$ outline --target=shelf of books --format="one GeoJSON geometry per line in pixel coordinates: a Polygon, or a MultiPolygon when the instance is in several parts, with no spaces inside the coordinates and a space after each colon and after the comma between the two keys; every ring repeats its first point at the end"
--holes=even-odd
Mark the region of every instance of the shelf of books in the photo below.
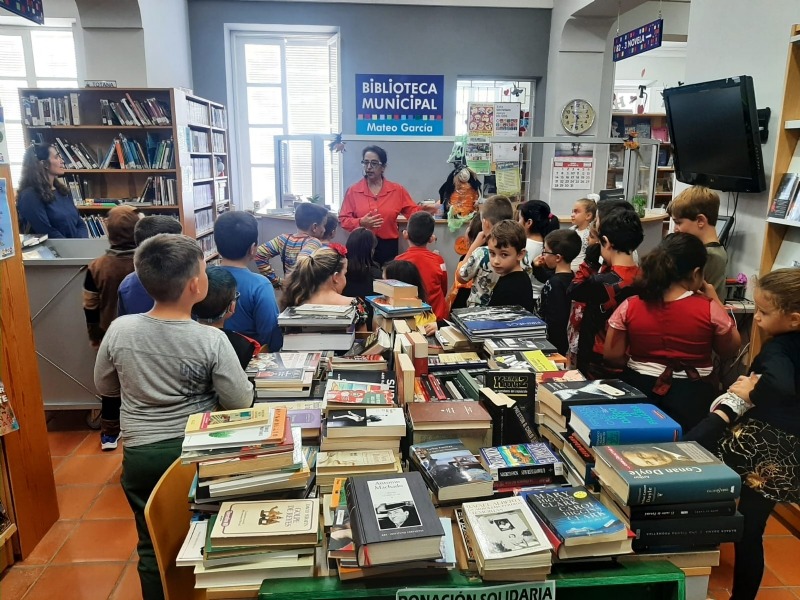
{"type": "Polygon", "coordinates": [[[102,211],[121,203],[127,203],[141,208],[149,214],[168,214],[180,219],[186,234],[197,238],[208,258],[214,256],[213,223],[217,214],[231,208],[228,195],[227,118],[225,106],[170,88],[95,88],[75,89],[36,88],[20,90],[19,94],[24,122],[25,143],[42,142],[52,144],[64,160],[65,176],[74,200],[81,210],[95,213],[85,217],[93,237],[104,235],[102,211]]]}

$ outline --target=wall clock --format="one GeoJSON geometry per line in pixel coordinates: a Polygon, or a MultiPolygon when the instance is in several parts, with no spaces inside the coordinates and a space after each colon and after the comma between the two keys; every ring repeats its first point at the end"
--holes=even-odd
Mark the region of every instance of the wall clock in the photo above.
{"type": "Polygon", "coordinates": [[[595,119],[596,114],[594,108],[587,100],[579,99],[573,99],[568,102],[562,110],[561,119],[561,124],[566,132],[574,135],[578,135],[587,132],[592,125],[595,119]]]}

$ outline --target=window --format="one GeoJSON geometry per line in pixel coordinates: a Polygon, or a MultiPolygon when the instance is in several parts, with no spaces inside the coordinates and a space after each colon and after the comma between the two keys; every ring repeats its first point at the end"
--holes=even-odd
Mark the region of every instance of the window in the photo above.
{"type": "Polygon", "coordinates": [[[535,81],[525,81],[474,79],[458,79],[457,84],[455,135],[464,135],[468,133],[466,126],[469,102],[521,102],[521,110],[528,110],[532,116],[534,109],[535,81]]]}
{"type": "Polygon", "coordinates": [[[16,186],[19,182],[24,146],[18,89],[28,87],[78,87],[78,79],[75,46],[72,30],[67,27],[49,27],[6,26],[0,27],[0,84],[0,102],[3,106],[12,179],[16,186]]]}
{"type": "Polygon", "coordinates": [[[234,127],[239,203],[241,208],[276,208],[296,199],[320,195],[331,207],[338,207],[341,193],[341,156],[320,151],[322,145],[340,131],[338,34],[324,33],[295,33],[287,34],[236,31],[232,34],[234,127]],[[276,137],[298,135],[297,139],[281,139],[279,153],[276,157],[276,137]]]}

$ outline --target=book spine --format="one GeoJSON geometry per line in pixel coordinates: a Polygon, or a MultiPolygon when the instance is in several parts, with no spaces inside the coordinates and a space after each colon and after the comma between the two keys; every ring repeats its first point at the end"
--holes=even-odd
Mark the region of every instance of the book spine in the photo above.
{"type": "Polygon", "coordinates": [[[79,94],[75,92],[71,92],[69,95],[70,100],[72,125],[81,125],[80,113],[79,108],[79,94]]]}
{"type": "Polygon", "coordinates": [[[660,547],[717,545],[721,543],[735,542],[740,540],[742,535],[744,520],[742,514],[737,514],[727,517],[717,517],[698,519],[665,519],[635,522],[631,522],[630,528],[636,536],[633,545],[634,550],[660,547]]]}
{"type": "Polygon", "coordinates": [[[448,397],[439,381],[434,375],[428,374],[427,379],[433,392],[435,396],[436,400],[443,401],[448,399],[448,397]]]}
{"type": "Polygon", "coordinates": [[[665,442],[672,442],[680,440],[681,430],[673,428],[660,428],[656,429],[645,426],[644,427],[633,429],[620,429],[611,427],[605,428],[594,428],[590,433],[590,438],[591,446],[635,444],[665,442]]]}
{"type": "Polygon", "coordinates": [[[653,520],[679,518],[724,517],[735,515],[736,505],[734,500],[726,501],[679,505],[649,506],[630,507],[630,514],[631,521],[653,520]]]}
{"type": "Polygon", "coordinates": [[[548,464],[544,465],[535,465],[497,468],[497,482],[514,482],[529,479],[538,479],[544,477],[554,478],[556,474],[556,469],[554,464],[548,464]]]}
{"type": "Polygon", "coordinates": [[[667,504],[676,504],[684,502],[701,502],[707,500],[727,500],[738,498],[741,482],[737,475],[735,482],[727,473],[713,473],[705,470],[701,473],[693,474],[692,477],[686,477],[665,481],[650,482],[646,481],[632,482],[629,487],[628,505],[633,506],[667,504]]]}

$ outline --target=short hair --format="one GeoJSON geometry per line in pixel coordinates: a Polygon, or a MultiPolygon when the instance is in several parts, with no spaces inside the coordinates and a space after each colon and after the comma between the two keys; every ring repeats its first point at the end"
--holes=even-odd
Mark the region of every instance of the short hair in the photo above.
{"type": "Polygon", "coordinates": [[[208,292],[206,298],[194,305],[192,312],[195,317],[212,323],[220,320],[225,314],[228,307],[234,299],[237,287],[236,280],[232,274],[225,268],[216,266],[210,266],[205,269],[208,277],[208,292]]]}
{"type": "Polygon", "coordinates": [[[582,243],[581,238],[575,230],[569,229],[560,229],[550,232],[544,239],[544,243],[549,247],[551,252],[561,255],[565,262],[570,263],[580,254],[582,243]]]}
{"type": "Polygon", "coordinates": [[[481,218],[487,220],[490,224],[495,225],[501,221],[513,219],[513,207],[510,200],[507,196],[499,195],[493,195],[487,199],[480,207],[480,212],[481,218]]]}
{"type": "Polygon", "coordinates": [[[427,244],[434,232],[435,221],[432,215],[423,211],[418,211],[409,218],[407,226],[407,234],[411,243],[416,246],[424,246],[427,244]]]}
{"type": "Polygon", "coordinates": [[[303,231],[307,231],[312,225],[317,224],[323,226],[328,213],[327,209],[323,206],[315,204],[311,202],[302,202],[295,205],[295,211],[294,215],[297,228],[303,231]]]}
{"type": "Polygon", "coordinates": [[[220,215],[216,220],[214,226],[214,236],[218,252],[224,259],[237,260],[244,258],[251,247],[258,242],[258,224],[256,219],[252,214],[242,211],[231,211],[220,215]]]}
{"type": "Polygon", "coordinates": [[[636,213],[625,208],[615,208],[601,219],[598,233],[601,239],[605,236],[615,250],[630,254],[642,243],[644,236],[640,218],[636,213]]]}
{"type": "Polygon", "coordinates": [[[667,213],[674,219],[687,219],[695,222],[700,214],[704,215],[711,226],[715,226],[719,216],[720,200],[719,195],[709,188],[702,186],[692,186],[678,194],[667,206],[667,213]]]}
{"type": "Polygon", "coordinates": [[[527,241],[525,231],[519,223],[509,219],[501,221],[494,226],[487,238],[487,243],[493,239],[497,248],[503,248],[509,247],[514,249],[518,252],[525,250],[527,241]]]}
{"type": "Polygon", "coordinates": [[[144,241],[136,251],[134,257],[135,269],[142,285],[153,300],[160,302],[175,302],[181,297],[188,282],[200,272],[199,262],[205,258],[196,240],[184,235],[168,234],[158,234],[144,241]]]}
{"type": "Polygon", "coordinates": [[[595,218],[600,220],[601,223],[606,214],[610,213],[613,210],[619,208],[631,211],[635,213],[635,209],[631,203],[625,200],[616,198],[612,198],[610,199],[602,200],[596,204],[597,211],[595,217],[595,218]]]}
{"type": "Polygon", "coordinates": [[[386,166],[388,159],[386,151],[382,148],[376,145],[370,145],[365,147],[362,151],[362,161],[366,154],[366,153],[371,152],[377,155],[382,164],[386,166]]]}
{"type": "Polygon", "coordinates": [[[172,216],[164,215],[149,215],[139,220],[136,224],[134,230],[134,239],[137,246],[141,245],[144,241],[156,235],[164,233],[169,234],[182,234],[182,226],[180,222],[172,216]]]}

